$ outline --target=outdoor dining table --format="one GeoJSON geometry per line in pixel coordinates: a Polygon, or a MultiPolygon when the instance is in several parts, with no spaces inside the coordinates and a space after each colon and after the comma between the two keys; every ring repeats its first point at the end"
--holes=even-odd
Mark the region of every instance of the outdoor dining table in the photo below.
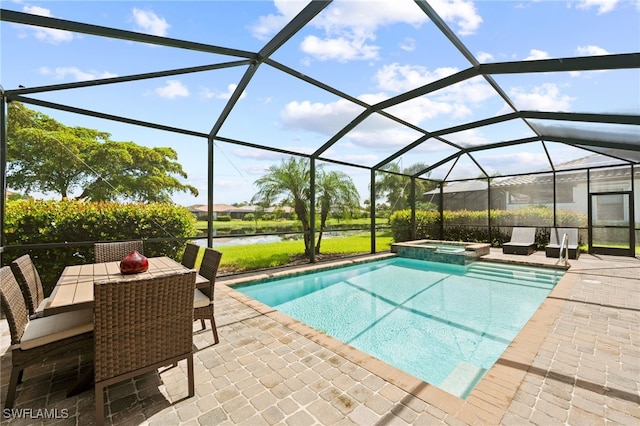
{"type": "MultiPolygon", "coordinates": [[[[110,262],[75,265],[65,267],[43,310],[43,317],[69,311],[93,308],[94,304],[93,288],[95,282],[114,280],[121,280],[124,275],[120,272],[119,261],[110,262]]],[[[136,274],[136,278],[144,278],[166,273],[183,271],[190,269],[168,257],[148,257],[149,266],[147,271],[136,274]]],[[[82,373],[77,381],[68,392],[67,396],[73,396],[88,390],[93,380],[94,370],[92,366],[82,373]]],[[[195,287],[207,287],[210,281],[197,273],[195,287]]]]}
{"type": "MultiPolygon", "coordinates": [[[[111,262],[75,265],[65,267],[43,310],[43,316],[53,315],[58,313],[89,308],[93,308],[94,299],[93,292],[94,282],[123,279],[120,270],[118,261],[111,262]]],[[[136,274],[141,278],[145,276],[151,277],[169,272],[188,270],[184,265],[168,257],[148,257],[149,266],[147,271],[136,274]]],[[[209,280],[198,274],[196,278],[196,287],[207,287],[209,280]]]]}

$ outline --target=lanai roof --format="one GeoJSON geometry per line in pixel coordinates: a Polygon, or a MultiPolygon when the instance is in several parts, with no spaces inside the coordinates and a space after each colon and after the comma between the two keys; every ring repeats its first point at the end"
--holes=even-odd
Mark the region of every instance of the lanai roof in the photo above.
{"type": "MultiPolygon", "coordinates": [[[[445,3],[416,0],[410,11],[417,34],[425,38],[412,41],[430,46],[437,55],[426,55],[424,60],[435,70],[432,74],[398,86],[377,97],[350,89],[350,82],[340,78],[342,66],[358,66],[370,75],[363,64],[334,63],[333,72],[327,72],[326,62],[320,61],[309,67],[285,59],[306,41],[318,39],[324,23],[353,6],[346,2],[313,1],[299,5],[297,13],[286,16],[279,30],[258,48],[248,49],[152,35],[80,21],[62,19],[5,9],[0,11],[3,26],[19,24],[74,33],[114,41],[124,40],[129,43],[118,48],[135,48],[134,44],[151,44],[198,55],[198,66],[194,60],[119,76],[26,87],[3,83],[6,100],[169,132],[174,134],[207,138],[217,145],[228,144],[236,148],[265,150],[278,155],[302,155],[337,167],[379,170],[399,161],[413,175],[440,180],[513,174],[513,159],[524,153],[546,159],[549,170],[559,170],[567,160],[567,149],[577,162],[598,152],[618,164],[640,164],[640,61],[639,28],[629,28],[629,48],[623,51],[588,54],[583,50],[567,55],[547,55],[542,59],[504,60],[482,55],[483,48],[464,36],[457,21],[446,13],[445,3]],[[207,110],[201,123],[190,128],[178,112],[161,118],[145,116],[143,111],[122,115],[112,98],[104,103],[99,94],[118,87],[157,78],[201,75],[213,78],[235,78],[233,89],[219,111],[207,110]],[[274,107],[240,101],[255,81],[272,81],[294,98],[298,88],[311,87],[318,96],[292,101],[283,108],[305,105],[317,117],[325,107],[342,105],[324,118],[331,124],[319,131],[311,121],[303,133],[305,144],[264,137],[259,126],[268,126],[261,117],[274,107]],[[602,106],[597,110],[580,110],[580,103],[561,109],[530,109],[518,92],[526,85],[544,88],[547,81],[565,85],[568,78],[586,74],[594,83],[584,97],[600,97],[602,106]],[[452,114],[447,126],[434,127],[430,117],[444,99],[457,97],[473,104],[473,114],[452,114]],[[77,90],[96,90],[91,102],[73,98],[77,90]],[[623,77],[636,84],[621,92],[614,83],[623,77]],[[246,127],[232,124],[237,117],[248,120],[246,127]],[[495,158],[505,157],[501,169],[495,158]],[[468,98],[484,92],[481,99],[468,98]]],[[[499,37],[519,37],[527,50],[534,47],[535,35],[518,33],[517,29],[500,20],[487,19],[489,28],[499,37]]],[[[193,2],[185,5],[185,10],[195,15],[199,11],[213,18],[221,2],[193,2]]],[[[477,8],[505,11],[509,2],[466,2],[477,8]]],[[[562,29],[546,28],[548,32],[557,31],[558,37],[568,37],[562,29]]],[[[126,95],[121,101],[135,105],[134,95],[126,95]]],[[[390,4],[395,2],[368,2],[372,8],[390,4]]],[[[391,28],[387,34],[379,30],[379,37],[394,37],[391,28]]],[[[12,61],[3,60],[3,68],[14,66],[12,61]]],[[[250,3],[242,2],[246,12],[250,15],[250,3]]],[[[209,152],[208,162],[213,164],[213,154],[209,152]]],[[[405,72],[421,70],[417,65],[405,72]]],[[[37,56],[37,50],[24,54],[37,56]]],[[[587,31],[596,35],[597,27],[587,31]]],[[[628,13],[639,13],[634,7],[628,13]]],[[[524,159],[519,167],[527,167],[524,159]]]]}

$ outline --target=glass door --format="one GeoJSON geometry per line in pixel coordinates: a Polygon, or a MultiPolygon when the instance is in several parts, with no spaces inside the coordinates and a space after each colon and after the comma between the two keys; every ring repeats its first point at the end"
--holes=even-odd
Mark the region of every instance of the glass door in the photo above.
{"type": "Polygon", "coordinates": [[[631,192],[623,191],[619,192],[591,193],[589,209],[589,252],[595,254],[605,254],[629,256],[634,256],[635,246],[634,240],[633,207],[631,192]]]}

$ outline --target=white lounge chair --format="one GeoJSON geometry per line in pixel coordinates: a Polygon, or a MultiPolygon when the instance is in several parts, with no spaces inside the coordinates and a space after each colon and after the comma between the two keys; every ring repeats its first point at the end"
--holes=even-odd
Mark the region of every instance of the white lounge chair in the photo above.
{"type": "Polygon", "coordinates": [[[535,238],[536,234],[536,227],[514,227],[512,231],[511,241],[503,244],[503,253],[507,254],[531,255],[535,250],[536,246],[535,238]]]}

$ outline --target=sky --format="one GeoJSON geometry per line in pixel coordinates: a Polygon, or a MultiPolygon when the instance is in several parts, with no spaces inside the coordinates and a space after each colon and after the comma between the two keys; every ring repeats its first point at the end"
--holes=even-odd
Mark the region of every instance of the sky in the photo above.
{"type": "MultiPolygon", "coordinates": [[[[271,59],[371,105],[472,67],[470,63],[443,35],[412,0],[336,0],[272,55],[271,59]]],[[[518,1],[437,0],[428,2],[480,63],[640,52],[640,0],[518,1]]],[[[257,53],[308,2],[304,1],[2,1],[1,8],[257,53]]],[[[0,22],[0,83],[5,90],[89,80],[236,61],[244,58],[171,48],[4,22],[0,22]]],[[[261,64],[217,134],[221,137],[307,154],[312,153],[363,111],[363,106],[301,81],[269,65],[261,64]]],[[[216,70],[109,85],[27,95],[33,98],[209,134],[248,67],[234,66],[216,70]]],[[[497,75],[493,78],[520,110],[640,114],[640,70],[631,70],[497,75]]],[[[482,77],[476,77],[387,109],[387,113],[430,132],[513,111],[482,77]]],[[[201,195],[175,194],[174,201],[185,206],[207,203],[207,139],[161,131],[28,105],[69,126],[82,126],[109,132],[114,141],[132,141],[145,146],[167,146],[175,148],[190,185],[197,187],[201,195]]],[[[257,190],[254,181],[287,156],[217,140],[214,151],[214,203],[249,202],[257,190]]],[[[375,113],[328,149],[325,157],[371,167],[421,136],[419,132],[375,113]]],[[[482,169],[466,156],[432,170],[430,177],[456,179],[479,177],[483,171],[490,175],[528,172],[549,168],[549,161],[540,142],[520,146],[480,152],[475,157],[482,169]]],[[[450,141],[466,147],[531,136],[533,131],[521,121],[513,121],[449,135],[450,141]]],[[[433,165],[457,151],[432,138],[398,159],[403,169],[418,163],[433,165]]],[[[326,170],[343,171],[353,178],[363,200],[368,198],[369,170],[321,162],[326,170]]],[[[548,142],[548,153],[555,164],[590,155],[588,151],[548,142]]],[[[624,125],[609,126],[587,126],[587,132],[616,131],[624,136],[630,132],[624,125]]],[[[532,120],[532,125],[547,128],[559,124],[548,120],[532,120]]]]}

